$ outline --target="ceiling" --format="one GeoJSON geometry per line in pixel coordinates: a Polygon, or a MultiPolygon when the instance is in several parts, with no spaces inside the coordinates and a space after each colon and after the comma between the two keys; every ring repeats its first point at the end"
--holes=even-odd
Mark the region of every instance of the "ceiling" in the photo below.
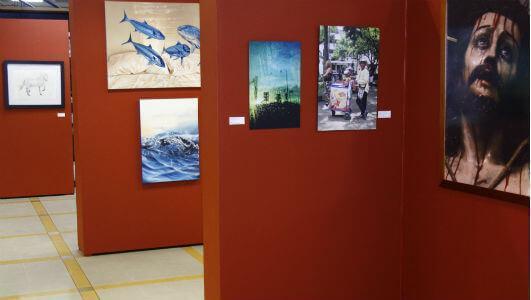
{"type": "Polygon", "coordinates": [[[68,11],[68,0],[42,0],[42,2],[33,2],[37,0],[0,0],[0,10],[7,10],[16,11],[20,10],[27,11],[52,11],[63,12],[68,11]]]}

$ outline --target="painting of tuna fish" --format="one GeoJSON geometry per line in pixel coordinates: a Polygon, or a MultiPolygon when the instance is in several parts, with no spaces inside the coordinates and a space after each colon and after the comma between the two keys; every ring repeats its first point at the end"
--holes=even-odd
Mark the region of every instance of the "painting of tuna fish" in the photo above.
{"type": "Polygon", "coordinates": [[[197,27],[190,25],[180,25],[177,30],[180,36],[193,46],[192,48],[192,52],[196,49],[200,49],[200,31],[197,27]]]}
{"type": "Polygon", "coordinates": [[[164,34],[161,31],[154,27],[148,24],[147,21],[141,22],[138,21],[133,19],[128,18],[128,17],[125,11],[124,10],[124,14],[123,19],[119,22],[121,23],[128,22],[133,26],[134,30],[140,32],[144,34],[150,39],[164,40],[165,38],[164,34]]]}
{"type": "Polygon", "coordinates": [[[189,56],[191,51],[189,46],[186,45],[179,42],[178,41],[175,45],[167,48],[164,48],[163,53],[167,53],[169,54],[171,58],[179,59],[180,57],[181,62],[181,66],[183,63],[183,59],[188,56],[189,56]]]}
{"type": "Polygon", "coordinates": [[[200,32],[199,3],[148,2],[124,1],[105,1],[106,52],[107,60],[107,74],[108,90],[123,89],[178,88],[201,87],[200,62],[201,58],[200,43],[200,32]]]}
{"type": "Polygon", "coordinates": [[[166,67],[165,63],[161,56],[153,49],[151,45],[147,46],[137,43],[132,40],[132,36],[130,35],[129,39],[125,42],[124,41],[123,45],[130,43],[133,45],[138,54],[143,56],[147,59],[148,63],[149,64],[153,64],[162,68],[166,67]]]}

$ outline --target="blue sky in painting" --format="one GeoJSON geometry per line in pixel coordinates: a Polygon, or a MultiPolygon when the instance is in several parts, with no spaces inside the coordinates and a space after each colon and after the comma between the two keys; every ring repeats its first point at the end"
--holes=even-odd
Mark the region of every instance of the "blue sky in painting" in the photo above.
{"type": "Polygon", "coordinates": [[[249,46],[250,56],[250,80],[257,77],[259,81],[259,90],[268,90],[277,87],[286,85],[286,71],[288,76],[288,83],[290,87],[296,86],[300,86],[300,63],[301,57],[300,42],[257,41],[252,41],[249,46]]]}

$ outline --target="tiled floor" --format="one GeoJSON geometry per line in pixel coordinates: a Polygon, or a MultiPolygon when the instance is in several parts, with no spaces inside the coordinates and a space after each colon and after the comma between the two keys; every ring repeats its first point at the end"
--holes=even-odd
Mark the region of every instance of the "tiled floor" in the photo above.
{"type": "Polygon", "coordinates": [[[204,299],[203,292],[203,246],[197,246],[84,257],[77,247],[77,236],[75,196],[66,196],[14,199],[0,199],[0,300],[29,299],[47,300],[94,299],[163,299],[196,300],[204,299]]]}

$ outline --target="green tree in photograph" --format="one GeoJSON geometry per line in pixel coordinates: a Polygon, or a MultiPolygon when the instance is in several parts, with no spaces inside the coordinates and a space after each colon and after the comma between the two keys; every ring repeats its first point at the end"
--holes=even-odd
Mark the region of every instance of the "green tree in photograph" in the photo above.
{"type": "Polygon", "coordinates": [[[379,52],[380,30],[377,28],[367,28],[345,27],[345,32],[347,37],[352,41],[354,50],[353,52],[354,56],[359,57],[362,55],[366,55],[369,59],[372,66],[378,64],[379,56],[379,52]]]}
{"type": "Polygon", "coordinates": [[[354,57],[356,48],[355,50],[354,44],[350,38],[343,38],[337,41],[336,47],[333,53],[332,58],[334,60],[345,60],[350,57],[354,57]]]}

